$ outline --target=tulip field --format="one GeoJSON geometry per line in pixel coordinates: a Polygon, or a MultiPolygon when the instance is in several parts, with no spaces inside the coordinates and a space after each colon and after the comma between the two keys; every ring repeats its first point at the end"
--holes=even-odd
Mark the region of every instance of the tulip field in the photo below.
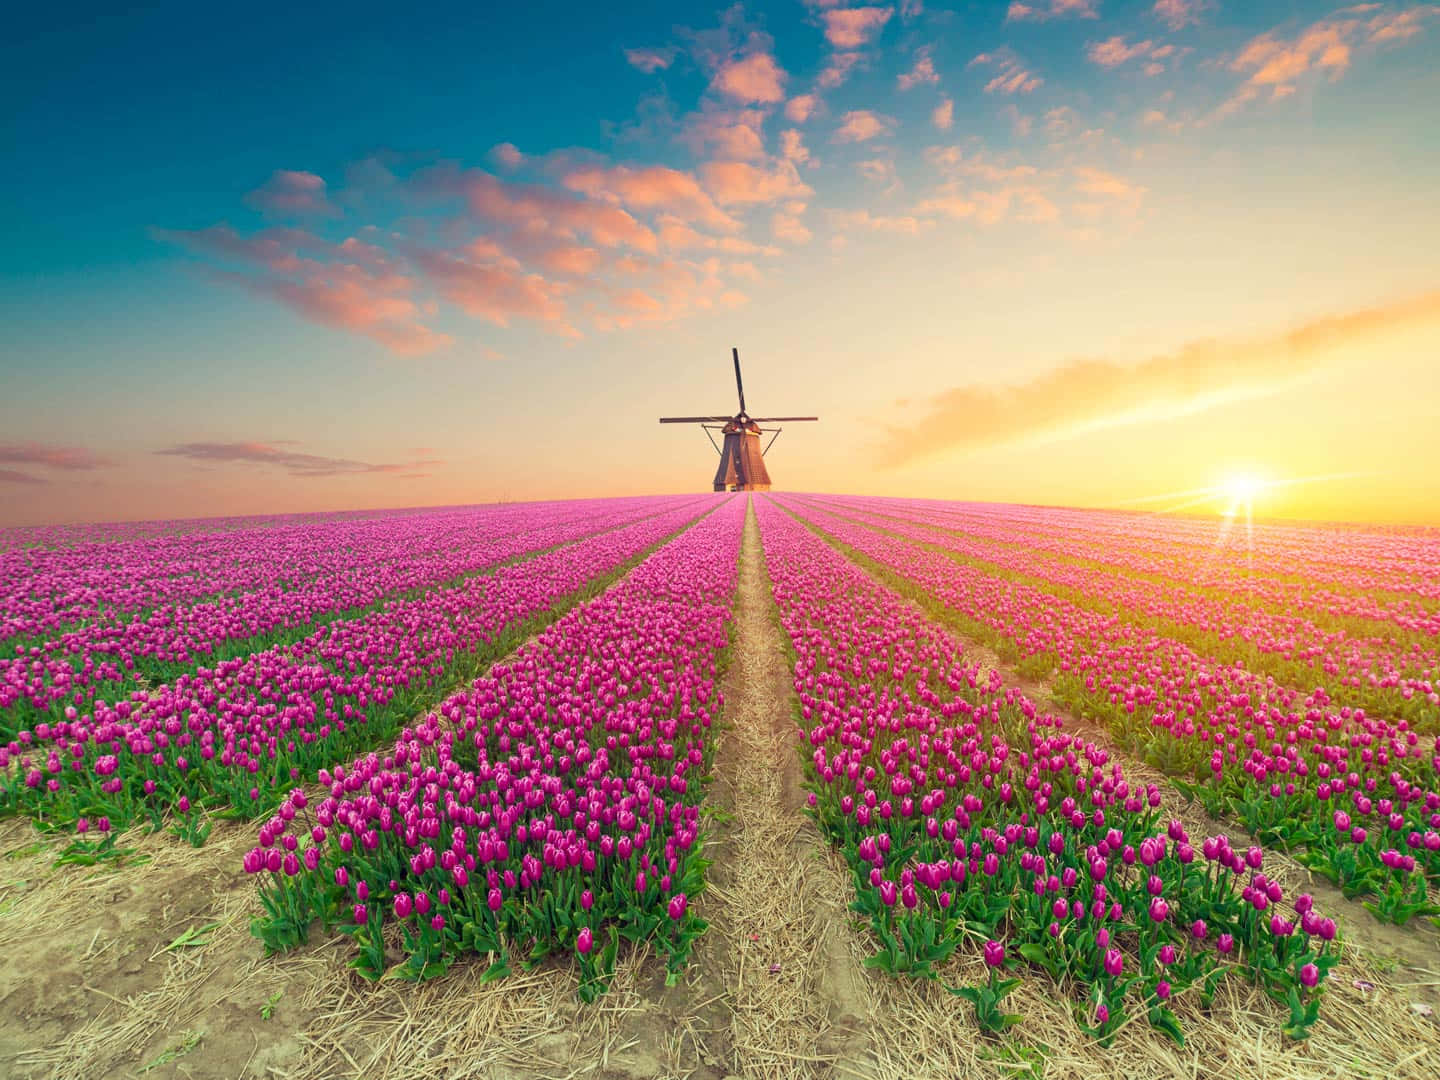
{"type": "MultiPolygon", "coordinates": [[[[1251,605],[1243,594],[1191,595],[1184,585],[1124,584],[1105,572],[1074,571],[1021,550],[1001,556],[992,571],[964,558],[974,548],[964,533],[914,523],[909,506],[886,507],[900,516],[865,522],[816,506],[811,513],[822,528],[1038,671],[1055,670],[1057,698],[1098,718],[1118,742],[1173,774],[1181,789],[1200,798],[1212,812],[1229,814],[1261,839],[1282,848],[1368,906],[1378,918],[1397,923],[1440,913],[1440,664],[1415,629],[1361,637],[1251,605]],[[1246,657],[1232,657],[1222,644],[1239,638],[1254,646],[1246,657]],[[1367,691],[1370,706],[1340,704],[1367,691]],[[1200,651],[1208,640],[1221,655],[1200,651]],[[1269,662],[1300,654],[1311,659],[1269,662]],[[1243,622],[1219,622],[1226,612],[1243,622]]],[[[1383,578],[1392,589],[1405,583],[1393,575],[1383,578]]]]}
{"type": "Polygon", "coordinates": [[[539,1025],[604,1076],[1041,1074],[1067,1038],[1068,1070],[1158,1075],[1203,1070],[1242,1021],[1270,1056],[1226,1058],[1233,1075],[1266,1075],[1294,1056],[1298,1075],[1429,1075],[1440,1054],[1430,1003],[1440,964],[1440,533],[851,496],[781,494],[674,496],[4,531],[0,539],[0,841],[17,870],[0,884],[0,942],[18,961],[1,983],[0,1072],[16,1075],[265,1075],[437,1075],[462,1042],[500,1075],[549,1076],[525,1027],[539,1025]],[[762,864],[797,881],[788,915],[734,910],[737,882],[762,864]],[[259,1055],[272,1015],[293,1026],[290,1058],[259,1055]],[[772,1050],[726,1025],[762,1002],[772,1050]],[[267,977],[278,987],[239,1024],[227,1004],[267,977]],[[124,1023],[143,1055],[123,1059],[106,1024],[124,1023]],[[755,790],[775,831],[750,836],[755,790]],[[60,990],[33,973],[61,949],[60,990]],[[771,711],[782,718],[768,742],[744,739],[771,711]],[[128,933],[168,968],[126,959],[128,933]],[[88,1058],[55,1032],[90,1031],[88,1058]],[[230,1047],[256,1024],[255,1049],[230,1047]]]}

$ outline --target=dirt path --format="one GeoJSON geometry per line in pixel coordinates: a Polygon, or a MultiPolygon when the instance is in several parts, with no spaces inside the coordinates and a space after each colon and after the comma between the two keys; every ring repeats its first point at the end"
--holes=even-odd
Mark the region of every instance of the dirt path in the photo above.
{"type": "Polygon", "coordinates": [[[849,883],[839,868],[824,857],[824,843],[804,812],[790,666],[777,621],[753,506],[747,515],[735,629],[737,648],[726,682],[727,729],[718,754],[716,799],[731,817],[716,839],[711,891],[712,930],[699,967],[721,971],[727,994],[732,1072],[749,1077],[857,1076],[869,1074],[873,1005],[865,977],[855,960],[845,901],[849,883]]]}

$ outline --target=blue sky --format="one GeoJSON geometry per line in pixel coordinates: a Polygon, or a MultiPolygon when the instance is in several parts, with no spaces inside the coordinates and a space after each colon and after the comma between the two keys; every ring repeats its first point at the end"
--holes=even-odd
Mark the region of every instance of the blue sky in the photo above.
{"type": "MultiPolygon", "coordinates": [[[[727,407],[726,351],[737,343],[766,409],[825,411],[827,424],[786,434],[778,476],[787,486],[1095,503],[1182,487],[1275,449],[1253,443],[1236,410],[1280,408],[1298,392],[1331,410],[1356,397],[1336,389],[1382,354],[1397,376],[1434,321],[1406,304],[1436,291],[1440,154],[1440,6],[1411,4],[1039,1],[1005,4],[528,5],[497,10],[305,5],[246,14],[176,3],[139,16],[24,11],[0,51],[8,111],[0,206],[7,395],[0,405],[0,464],[7,520],[32,521],[678,490],[708,479],[707,446],[652,427],[655,414],[727,407]],[[1146,401],[1073,405],[1036,428],[1037,394],[1086,361],[1136,368],[1168,355],[1186,356],[1146,401]],[[1289,330],[1379,309],[1345,357],[1282,360],[1289,330]],[[1179,425],[1244,432],[1145,471],[1122,448],[1179,425]],[[984,445],[953,434],[945,403],[985,390],[1015,421],[984,445]],[[1199,341],[1271,345],[1235,397],[1236,369],[1183,352],[1199,341]],[[1083,484],[1052,465],[1057,439],[1069,458],[1110,461],[1108,482],[1083,484]],[[1208,403],[1178,407],[1173,385],[1208,403]],[[901,436],[912,426],[932,431],[923,446],[901,436]]],[[[1423,453],[1421,382],[1358,472],[1394,474],[1392,488],[1337,491],[1323,512],[1426,519],[1392,462],[1423,453]]],[[[1323,448],[1297,439],[1267,466],[1298,475],[1323,448]]]]}

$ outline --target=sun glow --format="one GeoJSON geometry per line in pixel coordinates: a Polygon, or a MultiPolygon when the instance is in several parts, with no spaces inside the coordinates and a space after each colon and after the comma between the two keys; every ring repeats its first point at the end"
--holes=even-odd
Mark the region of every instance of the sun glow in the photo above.
{"type": "Polygon", "coordinates": [[[1269,479],[1255,470],[1244,470],[1229,473],[1217,488],[1217,492],[1228,505],[1222,512],[1227,517],[1233,517],[1243,512],[1248,520],[1252,515],[1256,501],[1275,484],[1269,479]]]}
{"type": "Polygon", "coordinates": [[[1234,473],[1225,479],[1222,487],[1224,493],[1236,507],[1251,504],[1269,485],[1267,481],[1259,475],[1250,472],[1234,473]]]}

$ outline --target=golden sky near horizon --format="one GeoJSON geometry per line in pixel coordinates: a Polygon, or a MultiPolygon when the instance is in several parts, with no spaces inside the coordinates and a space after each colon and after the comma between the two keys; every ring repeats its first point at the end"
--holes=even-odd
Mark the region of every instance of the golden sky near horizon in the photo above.
{"type": "Polygon", "coordinates": [[[332,56],[324,37],[276,43],[276,63],[329,78],[253,85],[253,47],[174,20],[135,21],[136,35],[177,56],[192,34],[219,50],[202,68],[137,70],[132,54],[97,25],[29,41],[35,88],[20,111],[27,146],[60,129],[72,134],[54,155],[19,154],[3,174],[6,288],[0,291],[0,526],[709,490],[716,457],[701,432],[655,419],[735,410],[729,348],[740,347],[751,413],[822,417],[786,428],[768,462],[778,489],[1222,514],[1236,476],[1258,483],[1257,516],[1440,525],[1440,20],[1440,3],[1210,3],[842,7],[808,4],[685,5],[658,23],[652,11],[578,9],[562,72],[526,10],[506,11],[479,50],[426,26],[355,26],[354,53],[332,56]],[[181,93],[214,101],[213,122],[198,128],[169,105],[181,93]],[[114,85],[117,119],[96,114],[80,85],[114,85]],[[414,58],[412,75],[373,62],[369,47],[414,58]],[[474,63],[477,54],[513,57],[510,74],[474,63]],[[515,94],[522,70],[548,93],[515,94]]]}

